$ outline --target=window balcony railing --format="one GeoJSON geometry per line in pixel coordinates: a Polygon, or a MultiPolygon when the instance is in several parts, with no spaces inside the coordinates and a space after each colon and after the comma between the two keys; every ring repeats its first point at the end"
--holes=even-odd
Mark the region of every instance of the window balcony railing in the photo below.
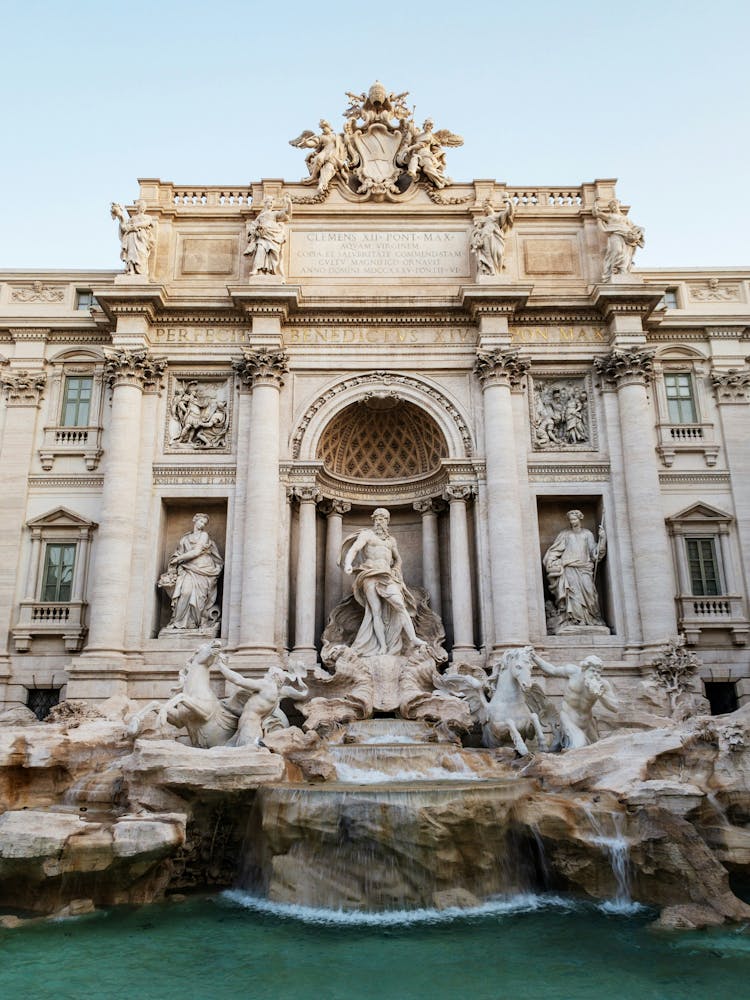
{"type": "Polygon", "coordinates": [[[102,454],[101,443],[102,429],[98,426],[56,426],[54,427],[45,427],[43,443],[39,451],[40,461],[44,471],[51,471],[57,456],[82,456],[88,471],[94,471],[97,467],[102,454]]]}
{"type": "Polygon", "coordinates": [[[713,468],[716,464],[719,450],[719,446],[715,441],[713,423],[667,423],[657,425],[658,439],[657,450],[665,466],[670,468],[673,464],[677,453],[698,453],[703,455],[706,465],[713,468]]]}
{"type": "Polygon", "coordinates": [[[85,621],[86,602],[81,601],[69,602],[58,602],[26,601],[21,603],[18,621],[12,630],[14,646],[17,652],[29,652],[34,637],[62,637],[66,652],[76,652],[81,649],[86,630],[85,621]]]}
{"type": "Polygon", "coordinates": [[[744,599],[736,595],[696,596],[678,596],[677,601],[679,623],[689,645],[696,645],[703,629],[725,629],[731,632],[733,642],[737,645],[746,645],[750,636],[750,623],[745,612],[744,599]]]}

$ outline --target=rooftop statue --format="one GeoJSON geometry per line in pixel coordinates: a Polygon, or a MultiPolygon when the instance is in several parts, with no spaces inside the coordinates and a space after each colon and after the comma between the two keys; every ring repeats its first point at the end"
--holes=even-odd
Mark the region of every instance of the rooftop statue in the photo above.
{"type": "Polygon", "coordinates": [[[306,159],[310,176],[303,183],[317,183],[318,196],[325,195],[334,179],[338,178],[359,194],[379,200],[397,197],[419,181],[438,190],[451,183],[445,172],[445,148],[463,145],[462,138],[447,130],[434,131],[432,119],[426,119],[420,131],[413,119],[413,113],[404,102],[409,92],[389,93],[381,82],[376,81],[368,91],[358,94],[346,92],[350,102],[344,113],[345,120],[342,133],[336,134],[328,122],[320,120],[321,134],[307,130],[291,142],[292,146],[311,150],[306,159]]]}
{"type": "Polygon", "coordinates": [[[635,248],[645,246],[645,234],[643,228],[637,226],[630,221],[622,210],[619,200],[611,199],[605,208],[598,199],[593,206],[593,214],[608,237],[607,246],[603,263],[602,282],[609,282],[616,275],[631,272],[635,248]]]}
{"type": "Polygon", "coordinates": [[[146,214],[146,202],[139,199],[134,203],[134,210],[128,210],[128,216],[126,219],[124,207],[118,203],[111,203],[111,217],[119,220],[119,236],[121,244],[120,258],[125,262],[125,274],[144,275],[148,274],[148,261],[156,240],[156,220],[146,214]]]}
{"type": "Polygon", "coordinates": [[[475,256],[477,275],[501,275],[504,265],[505,237],[513,225],[514,213],[514,204],[506,197],[504,203],[504,207],[497,211],[493,210],[491,200],[487,199],[483,206],[483,215],[476,219],[471,232],[470,241],[470,250],[475,256]]]}
{"type": "Polygon", "coordinates": [[[292,216],[292,202],[288,195],[284,195],[281,210],[274,209],[274,198],[267,195],[263,200],[263,205],[258,215],[248,228],[248,246],[243,253],[251,259],[250,276],[261,274],[284,276],[282,256],[282,251],[287,235],[286,223],[290,221],[292,216]]]}

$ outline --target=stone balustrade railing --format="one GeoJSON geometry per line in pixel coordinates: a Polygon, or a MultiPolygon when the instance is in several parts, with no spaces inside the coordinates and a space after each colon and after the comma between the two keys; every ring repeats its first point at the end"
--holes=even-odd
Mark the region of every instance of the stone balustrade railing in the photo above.
{"type": "Polygon", "coordinates": [[[62,637],[66,651],[71,652],[78,651],[81,647],[85,633],[84,617],[87,605],[84,601],[62,602],[50,602],[26,601],[21,603],[17,623],[13,628],[13,639],[16,652],[27,652],[31,647],[33,637],[56,636],[62,637]]]}
{"type": "Polygon", "coordinates": [[[693,595],[677,597],[680,630],[684,632],[689,645],[695,645],[702,629],[725,628],[731,632],[734,643],[738,645],[745,645],[750,635],[750,624],[745,613],[743,597],[736,595],[697,596],[693,595]]]}
{"type": "Polygon", "coordinates": [[[542,209],[557,208],[580,208],[584,203],[582,187],[566,188],[533,187],[535,188],[508,188],[505,192],[516,208],[537,208],[542,209]]]}
{"type": "Polygon", "coordinates": [[[211,187],[185,188],[173,188],[172,197],[172,202],[176,207],[187,206],[193,208],[197,207],[218,208],[234,206],[239,207],[248,207],[252,201],[252,193],[250,188],[211,187]]]}

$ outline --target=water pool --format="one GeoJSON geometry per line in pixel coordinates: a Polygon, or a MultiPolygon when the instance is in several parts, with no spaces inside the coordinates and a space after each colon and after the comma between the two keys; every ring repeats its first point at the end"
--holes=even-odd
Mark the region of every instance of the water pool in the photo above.
{"type": "Polygon", "coordinates": [[[654,932],[647,927],[655,914],[640,910],[626,914],[551,897],[521,897],[490,904],[470,913],[435,912],[362,918],[262,904],[240,893],[227,894],[0,931],[0,996],[22,1000],[80,1000],[81,995],[101,1000],[224,1000],[228,998],[344,1000],[632,1000],[726,1000],[746,996],[750,974],[750,926],[684,934],[654,932]]]}

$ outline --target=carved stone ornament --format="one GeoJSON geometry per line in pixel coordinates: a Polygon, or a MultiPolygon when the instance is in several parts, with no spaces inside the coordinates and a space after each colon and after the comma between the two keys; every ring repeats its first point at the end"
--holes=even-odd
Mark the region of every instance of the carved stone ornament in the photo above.
{"type": "Polygon", "coordinates": [[[0,385],[5,391],[9,403],[17,405],[37,405],[46,384],[46,375],[42,372],[33,372],[23,369],[8,371],[0,371],[0,385]]]}
{"type": "Polygon", "coordinates": [[[105,376],[108,383],[112,388],[124,384],[137,385],[142,388],[151,387],[160,387],[167,364],[167,359],[152,357],[147,350],[143,349],[135,350],[105,350],[105,376]]]}
{"type": "Polygon", "coordinates": [[[33,281],[31,284],[15,286],[11,288],[11,301],[24,303],[37,302],[52,303],[64,301],[64,289],[51,285],[45,284],[40,281],[33,281]]]}
{"type": "Polygon", "coordinates": [[[535,450],[550,451],[566,450],[592,444],[589,414],[589,399],[585,379],[535,379],[533,383],[532,443],[535,450]]]}
{"type": "Polygon", "coordinates": [[[689,285],[689,296],[691,300],[701,302],[739,301],[740,297],[740,289],[738,284],[721,284],[717,278],[711,278],[703,285],[689,285]]]}
{"type": "Polygon", "coordinates": [[[598,199],[593,206],[593,216],[597,218],[602,229],[607,235],[607,246],[603,263],[602,282],[608,282],[618,275],[629,273],[632,268],[635,249],[645,245],[645,236],[643,228],[634,225],[623,212],[619,201],[612,198],[605,207],[598,199]]]}
{"type": "Polygon", "coordinates": [[[352,505],[349,501],[332,498],[324,498],[319,502],[318,507],[321,513],[328,516],[333,514],[342,517],[351,510],[352,505]]]}
{"type": "Polygon", "coordinates": [[[259,350],[255,351],[245,349],[243,353],[243,358],[232,360],[232,366],[246,386],[253,387],[258,384],[271,384],[280,388],[284,383],[284,376],[288,371],[288,355],[282,351],[271,352],[259,350]]]}
{"type": "Polygon", "coordinates": [[[120,257],[124,264],[124,273],[132,275],[147,275],[149,258],[155,244],[157,223],[155,219],[146,214],[146,202],[139,199],[134,204],[134,209],[128,209],[128,217],[125,216],[125,210],[120,203],[111,203],[111,217],[119,221],[119,237],[121,245],[120,257]]]}
{"type": "Polygon", "coordinates": [[[296,486],[291,486],[287,488],[287,497],[291,502],[308,503],[316,503],[320,500],[322,495],[320,489],[312,485],[298,485],[296,486]]]}
{"type": "Polygon", "coordinates": [[[343,133],[335,134],[327,121],[321,119],[319,135],[307,129],[289,144],[310,151],[305,159],[310,176],[302,183],[317,184],[317,196],[297,201],[319,201],[324,199],[333,180],[338,179],[352,191],[367,198],[394,200],[418,182],[434,192],[451,183],[445,172],[445,148],[463,145],[463,138],[447,130],[434,130],[432,119],[426,119],[420,128],[413,119],[413,113],[405,103],[408,92],[396,94],[389,91],[377,80],[366,93],[346,93],[351,102],[344,113],[343,133]]]}
{"type": "Polygon", "coordinates": [[[175,379],[169,403],[169,416],[168,437],[170,446],[179,450],[220,450],[226,446],[229,427],[229,406],[227,381],[209,382],[202,380],[186,380],[175,379]]]}
{"type": "Polygon", "coordinates": [[[629,381],[640,381],[649,382],[653,373],[653,351],[634,350],[616,350],[607,356],[594,358],[594,367],[603,384],[619,385],[629,381]]]}
{"type": "Polygon", "coordinates": [[[474,255],[477,275],[493,276],[500,275],[505,267],[504,257],[506,236],[512,227],[514,216],[514,204],[506,196],[503,209],[494,210],[489,199],[483,204],[483,214],[475,220],[470,237],[470,251],[474,255]]]}
{"type": "Polygon", "coordinates": [[[501,383],[509,384],[513,387],[517,387],[530,368],[530,362],[520,357],[518,351],[509,351],[497,350],[490,352],[478,352],[474,366],[474,371],[484,388],[492,384],[501,383]]]}
{"type": "Polygon", "coordinates": [[[443,493],[443,498],[447,503],[456,502],[461,502],[466,503],[470,502],[476,492],[476,488],[471,484],[454,483],[447,486],[443,493]]]}
{"type": "Polygon", "coordinates": [[[181,537],[164,573],[159,578],[158,585],[170,598],[172,615],[168,624],[159,635],[178,633],[195,633],[215,636],[218,632],[221,614],[217,601],[218,580],[223,568],[223,560],[215,542],[206,530],[209,523],[209,517],[201,512],[193,516],[193,529],[181,537]]]}
{"type": "Polygon", "coordinates": [[[733,368],[723,372],[713,371],[711,375],[711,379],[718,402],[736,402],[743,403],[750,402],[750,368],[740,369],[733,368]]]}

